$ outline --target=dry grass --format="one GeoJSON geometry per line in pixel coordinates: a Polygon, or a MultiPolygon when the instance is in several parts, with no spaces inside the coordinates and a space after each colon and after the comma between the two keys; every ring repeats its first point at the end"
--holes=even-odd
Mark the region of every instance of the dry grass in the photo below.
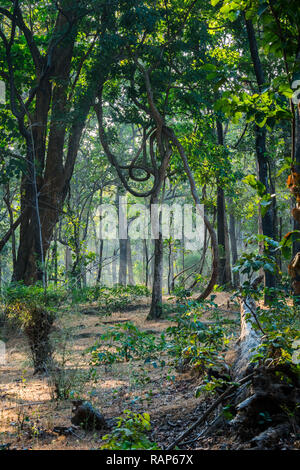
{"type": "MultiPolygon", "coordinates": [[[[24,336],[10,337],[7,346],[7,364],[0,367],[0,444],[11,443],[12,448],[21,449],[25,448],[40,449],[88,449],[99,448],[102,435],[107,432],[88,432],[78,429],[75,434],[60,436],[53,431],[54,426],[71,426],[71,400],[53,401],[47,377],[33,376],[33,370],[28,360],[28,349],[24,336]]],[[[151,417],[153,434],[159,444],[167,444],[204,405],[199,398],[194,397],[195,383],[190,383],[196,380],[185,374],[177,374],[167,366],[161,369],[137,361],[128,363],[119,363],[107,368],[101,366],[97,368],[97,381],[89,380],[81,385],[80,396],[88,400],[108,418],[119,416],[125,408],[135,411],[148,411],[151,417]],[[142,376],[143,367],[151,382],[144,384],[136,381],[137,376],[142,376]]],[[[56,323],[55,334],[59,339],[59,347],[64,343],[68,353],[66,357],[66,367],[82,373],[87,372],[90,367],[88,354],[84,354],[85,350],[93,345],[100,334],[104,332],[106,327],[123,320],[130,321],[143,330],[150,330],[158,335],[170,325],[170,321],[165,320],[153,321],[145,321],[149,308],[144,304],[150,300],[143,299],[142,305],[138,310],[113,313],[107,317],[95,316],[95,305],[81,305],[79,309],[65,312],[56,323]],[[82,310],[87,313],[90,308],[90,314],[83,314],[82,310]]],[[[215,301],[226,310],[229,294],[220,293],[215,301]]]]}

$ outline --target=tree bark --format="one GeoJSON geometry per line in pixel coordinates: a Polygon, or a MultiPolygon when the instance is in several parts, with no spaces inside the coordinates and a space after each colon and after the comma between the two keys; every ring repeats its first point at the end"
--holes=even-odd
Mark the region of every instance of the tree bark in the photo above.
{"type": "Polygon", "coordinates": [[[115,285],[117,284],[117,251],[115,247],[113,251],[112,269],[112,284],[115,285]]]}
{"type": "Polygon", "coordinates": [[[103,254],[103,247],[104,243],[103,239],[100,239],[99,250],[99,259],[97,275],[96,283],[100,285],[102,272],[103,254]]]}
{"type": "Polygon", "coordinates": [[[128,236],[127,243],[127,261],[128,277],[128,281],[129,285],[133,285],[135,284],[134,282],[133,267],[132,258],[131,243],[130,239],[128,236]]]}
{"type": "MultiPolygon", "coordinates": [[[[266,152],[266,127],[259,127],[256,123],[255,128],[255,143],[258,166],[258,174],[259,180],[265,187],[265,192],[266,194],[270,193],[270,187],[269,164],[266,152]]],[[[245,19],[250,51],[257,83],[259,92],[261,94],[264,81],[264,74],[258,51],[254,28],[251,20],[247,20],[245,19]]],[[[262,217],[262,226],[263,234],[268,237],[274,238],[274,217],[275,203],[273,203],[262,217]]],[[[271,273],[265,270],[265,288],[273,288],[276,284],[276,277],[271,273]]],[[[270,253],[268,249],[265,249],[266,256],[270,253]]],[[[268,295],[265,296],[265,301],[268,301],[268,295]]]]}
{"type": "Polygon", "coordinates": [[[163,273],[163,246],[162,233],[160,228],[159,233],[159,238],[154,240],[154,271],[153,276],[152,295],[150,311],[148,315],[147,319],[153,319],[160,318],[162,314],[162,295],[163,273]]]}
{"type": "MultiPolygon", "coordinates": [[[[234,266],[237,261],[238,257],[237,246],[236,231],[235,222],[235,218],[231,209],[229,216],[229,231],[231,248],[232,260],[232,266],[233,264],[234,266]]],[[[236,289],[238,287],[240,283],[240,279],[239,272],[234,272],[233,275],[233,285],[236,289]]]]}
{"type": "MultiPolygon", "coordinates": [[[[220,183],[218,183],[217,192],[217,234],[218,240],[219,258],[218,281],[219,285],[223,286],[226,285],[230,285],[231,281],[230,261],[228,248],[228,244],[226,238],[227,235],[226,232],[227,225],[226,218],[225,197],[224,190],[220,183]]],[[[223,127],[221,122],[218,119],[216,123],[217,129],[218,145],[224,146],[224,142],[223,127]]]]}
{"type": "Polygon", "coordinates": [[[174,278],[174,267],[173,254],[172,247],[173,249],[173,244],[171,240],[169,240],[168,243],[168,294],[170,295],[172,291],[174,288],[173,280],[174,278]]]}
{"type": "Polygon", "coordinates": [[[146,287],[148,287],[149,281],[149,265],[150,261],[148,253],[148,248],[147,241],[145,238],[143,241],[144,264],[145,270],[145,283],[146,287]]]}

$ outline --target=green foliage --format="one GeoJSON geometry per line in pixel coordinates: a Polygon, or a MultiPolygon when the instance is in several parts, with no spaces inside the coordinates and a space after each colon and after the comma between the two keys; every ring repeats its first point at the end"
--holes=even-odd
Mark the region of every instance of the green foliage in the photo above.
{"type": "Polygon", "coordinates": [[[118,285],[111,288],[105,287],[100,288],[97,294],[97,298],[100,312],[103,312],[108,314],[115,311],[121,311],[125,310],[130,305],[134,303],[139,297],[147,296],[151,295],[147,287],[141,285],[131,286],[126,286],[118,285]]]}
{"type": "Polygon", "coordinates": [[[228,340],[227,340],[224,327],[220,324],[211,322],[204,322],[200,320],[207,304],[203,304],[192,306],[188,303],[185,307],[185,311],[176,317],[178,325],[167,328],[167,333],[168,337],[167,348],[168,353],[173,357],[177,365],[183,364],[197,369],[201,374],[212,366],[217,367],[224,361],[220,354],[228,340]]]}
{"type": "Polygon", "coordinates": [[[127,286],[117,285],[112,287],[95,285],[97,286],[89,286],[79,289],[72,289],[71,292],[72,301],[75,303],[80,303],[98,301],[99,311],[101,312],[110,314],[111,312],[120,310],[121,311],[125,309],[130,305],[134,303],[138,298],[150,295],[149,289],[145,286],[141,285],[127,286]]]}
{"type": "Polygon", "coordinates": [[[137,359],[143,359],[148,362],[156,357],[157,352],[163,350],[165,343],[165,338],[163,333],[158,341],[154,334],[142,331],[131,322],[117,324],[116,326],[110,328],[101,336],[100,341],[89,350],[92,354],[92,363],[95,365],[106,364],[111,364],[118,361],[126,361],[137,359]],[[109,344],[103,345],[103,341],[109,342],[109,344]]]}
{"type": "Polygon", "coordinates": [[[291,117],[285,92],[283,90],[282,95],[270,89],[267,90],[260,94],[256,93],[251,96],[245,92],[241,92],[240,95],[234,94],[234,95],[229,92],[225,92],[217,102],[215,106],[216,111],[222,111],[227,117],[231,117],[234,123],[236,123],[245,115],[247,122],[255,122],[260,128],[265,126],[271,131],[275,124],[283,120],[290,120],[291,117]]]}
{"type": "Polygon", "coordinates": [[[157,444],[150,441],[146,434],[151,429],[150,416],[148,413],[139,414],[141,413],[135,413],[129,410],[124,410],[124,417],[118,417],[117,426],[113,429],[112,433],[104,436],[102,439],[107,442],[101,447],[101,450],[135,450],[139,449],[148,450],[158,450],[159,448],[157,444]]]}
{"type": "MultiPolygon", "coordinates": [[[[252,253],[248,254],[243,254],[233,269],[243,274],[247,274],[248,278],[242,283],[241,293],[245,299],[248,295],[257,300],[261,299],[264,293],[268,299],[268,305],[263,307],[258,304],[256,308],[255,318],[249,313],[248,318],[251,322],[254,329],[258,329],[265,332],[261,342],[252,358],[252,362],[265,363],[277,365],[287,363],[292,367],[299,368],[298,362],[295,359],[295,352],[298,346],[300,323],[300,308],[295,301],[292,305],[292,299],[288,299],[284,283],[278,283],[278,288],[270,288],[260,289],[251,282],[255,273],[262,269],[270,272],[274,274],[278,273],[278,268],[274,257],[252,253]]],[[[282,249],[283,243],[276,242],[268,237],[261,237],[260,240],[264,242],[267,246],[277,247],[276,249],[282,249]]]]}
{"type": "MultiPolygon", "coordinates": [[[[264,330],[265,334],[256,354],[253,357],[252,361],[262,363],[266,361],[275,365],[288,363],[291,367],[296,368],[300,371],[299,363],[296,359],[296,354],[300,337],[300,307],[297,305],[292,305],[287,300],[286,293],[279,289],[272,289],[272,301],[268,308],[257,307],[256,315],[260,324],[264,330]]],[[[252,327],[257,328],[255,324],[252,327]]]]}
{"type": "Polygon", "coordinates": [[[224,388],[225,385],[226,389],[229,386],[233,385],[233,382],[230,381],[230,376],[228,376],[227,381],[223,378],[208,377],[204,379],[204,383],[198,387],[196,388],[195,395],[197,397],[201,396],[204,392],[208,392],[209,394],[213,394],[217,392],[218,392],[224,388]]]}
{"type": "Polygon", "coordinates": [[[242,293],[249,295],[256,295],[259,291],[257,287],[252,288],[252,281],[255,273],[259,272],[262,269],[273,274],[277,274],[278,270],[275,258],[264,254],[255,253],[243,253],[233,268],[233,271],[248,275],[247,276],[247,280],[244,281],[242,285],[242,293]]]}
{"type": "Polygon", "coordinates": [[[21,303],[28,306],[29,305],[37,304],[42,305],[49,308],[56,307],[63,301],[67,298],[67,291],[64,289],[53,285],[49,285],[46,290],[38,282],[34,285],[28,286],[21,283],[11,283],[8,287],[4,288],[1,294],[1,299],[6,305],[10,306],[14,304],[21,303]]]}

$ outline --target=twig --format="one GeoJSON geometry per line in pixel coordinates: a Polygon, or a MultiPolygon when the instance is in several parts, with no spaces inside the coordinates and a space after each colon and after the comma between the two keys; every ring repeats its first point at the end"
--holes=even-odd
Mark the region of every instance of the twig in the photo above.
{"type": "Polygon", "coordinates": [[[207,424],[206,428],[205,428],[199,433],[194,438],[187,441],[182,442],[181,445],[186,445],[190,444],[194,442],[207,433],[208,430],[213,426],[222,418],[222,414],[219,414],[212,422],[207,424]]]}
{"type": "Polygon", "coordinates": [[[247,307],[254,318],[255,321],[258,327],[264,335],[268,338],[268,336],[262,327],[258,319],[256,314],[248,303],[246,298],[243,299],[243,300],[245,304],[246,308],[247,307]]]}

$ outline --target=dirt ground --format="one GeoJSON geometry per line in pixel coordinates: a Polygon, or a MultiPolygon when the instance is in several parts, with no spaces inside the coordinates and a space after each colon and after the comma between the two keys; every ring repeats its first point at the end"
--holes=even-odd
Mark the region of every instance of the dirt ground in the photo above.
{"type": "MultiPolygon", "coordinates": [[[[195,389],[200,379],[187,373],[177,373],[174,368],[168,366],[155,368],[142,362],[118,363],[108,367],[100,366],[96,368],[96,380],[87,377],[90,366],[90,355],[84,352],[93,345],[108,326],[112,326],[120,321],[130,321],[143,330],[148,330],[158,335],[172,324],[169,320],[145,321],[149,308],[150,299],[142,299],[140,305],[134,310],[114,313],[105,317],[96,314],[96,306],[92,304],[71,307],[62,312],[55,326],[58,355],[57,360],[64,363],[66,368],[73,371],[76,379],[74,399],[79,397],[90,401],[108,420],[121,415],[125,408],[137,412],[149,412],[152,426],[151,439],[164,449],[188,426],[192,424],[207,408],[212,401],[212,397],[195,398],[195,389]]],[[[55,427],[61,426],[67,428],[71,427],[72,399],[58,401],[53,399],[53,387],[46,376],[34,376],[30,363],[26,341],[21,333],[11,332],[7,346],[7,360],[5,365],[0,366],[0,444],[10,444],[10,449],[98,449],[103,442],[102,437],[108,430],[87,432],[79,428],[66,435],[54,431],[55,427]]],[[[181,448],[224,449],[230,448],[230,442],[225,443],[215,434],[214,438],[196,439],[198,430],[188,437],[194,441],[181,446],[181,448]]],[[[238,307],[228,304],[229,294],[219,293],[215,300],[223,310],[228,309],[228,316],[238,318],[238,307]]]]}

